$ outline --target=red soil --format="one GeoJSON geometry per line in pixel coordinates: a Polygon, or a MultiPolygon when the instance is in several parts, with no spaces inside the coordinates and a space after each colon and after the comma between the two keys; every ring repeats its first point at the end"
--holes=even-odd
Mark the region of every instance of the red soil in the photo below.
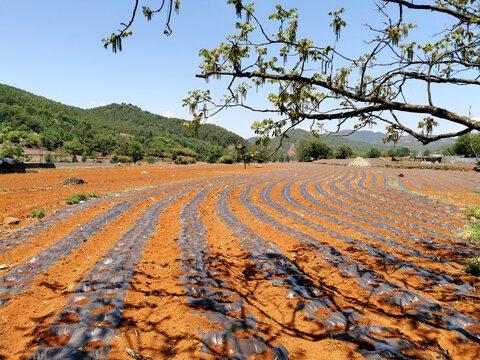
{"type": "MultiPolygon", "coordinates": [[[[336,248],[355,262],[380,275],[383,279],[418,293],[423,297],[480,321],[480,292],[467,296],[456,296],[456,284],[468,283],[480,287],[479,279],[464,273],[462,264],[468,259],[448,251],[423,245],[414,246],[404,236],[374,227],[368,223],[325,211],[302,196],[299,186],[303,181],[324,177],[322,187],[327,193],[347,203],[352,201],[325,186],[348,170],[362,170],[330,165],[268,164],[260,167],[194,165],[182,166],[164,165],[40,170],[23,174],[0,175],[0,222],[9,215],[21,219],[19,226],[4,228],[0,240],[14,231],[38,221],[30,216],[32,210],[44,207],[47,217],[65,206],[65,198],[80,193],[95,193],[102,196],[124,190],[140,189],[184,180],[207,179],[203,185],[183,195],[164,209],[151,239],[147,242],[124,300],[121,323],[115,328],[117,334],[110,343],[109,359],[132,359],[127,349],[146,358],[159,359],[216,359],[233,355],[234,351],[230,345],[216,345],[202,352],[202,333],[224,329],[221,325],[209,322],[199,308],[193,308],[186,303],[185,289],[179,277],[183,274],[179,244],[181,225],[179,218],[183,208],[204,187],[214,184],[199,207],[199,216],[206,228],[205,238],[210,250],[205,256],[213,260],[208,270],[216,270],[229,285],[226,289],[234,293],[223,301],[243,301],[243,312],[228,315],[235,317],[254,316],[257,320],[256,331],[236,331],[233,336],[239,339],[262,337],[270,349],[280,344],[287,350],[290,359],[363,359],[355,350],[374,346],[367,339],[351,344],[334,339],[320,320],[311,320],[306,312],[296,309],[304,300],[286,297],[286,286],[274,286],[253,263],[248,251],[216,212],[219,194],[232,180],[235,187],[227,199],[234,215],[259,236],[277,247],[305,276],[310,286],[324,290],[327,297],[335,304],[334,308],[315,310],[314,315],[321,319],[329,318],[329,312],[355,310],[363,316],[351,324],[330,329],[338,333],[351,330],[354,325],[383,325],[393,332],[371,332],[378,339],[407,338],[415,347],[402,353],[414,358],[480,359],[480,342],[463,340],[456,332],[447,330],[441,321],[423,323],[408,313],[417,309],[415,305],[397,306],[385,301],[386,295],[373,296],[354,278],[348,277],[299,240],[254,217],[240,202],[240,193],[252,182],[265,181],[254,187],[249,197],[250,201],[282,224],[311,236],[336,248]],[[273,181],[279,181],[270,194],[273,200],[307,220],[366,244],[370,244],[417,268],[452,277],[452,287],[436,287],[405,270],[395,268],[376,257],[330,234],[320,232],[285,215],[261,201],[259,192],[273,181]],[[442,258],[446,262],[429,262],[406,251],[368,237],[351,227],[353,225],[381,235],[407,247],[442,258]],[[323,214],[334,216],[348,225],[340,225],[295,207],[283,198],[281,191],[288,178],[296,179],[291,195],[300,203],[323,214]],[[60,182],[74,176],[87,181],[84,185],[62,187],[60,182]],[[222,175],[225,183],[213,184],[222,175]]],[[[53,335],[49,330],[55,317],[66,307],[73,290],[113,245],[153,204],[179,190],[167,190],[163,193],[138,202],[43,273],[30,280],[31,287],[22,293],[0,297],[9,298],[8,305],[0,305],[0,359],[25,359],[40,347],[65,346],[71,335],[53,335]]],[[[113,198],[95,205],[34,235],[30,240],[0,255],[0,277],[63,238],[75,229],[100,215],[117,203],[138,196],[133,193],[122,199],[113,198]]],[[[437,199],[440,203],[432,207],[431,215],[412,220],[403,216],[376,211],[395,220],[430,228],[453,239],[444,239],[419,231],[415,235],[432,238],[436,244],[450,244],[457,234],[438,226],[425,224],[422,219],[436,220],[461,228],[465,219],[460,215],[440,218],[435,215],[435,206],[442,210],[444,201],[461,210],[465,204],[480,204],[480,194],[463,187],[441,191],[422,183],[427,190],[420,190],[406,179],[405,184],[410,191],[437,199]]],[[[377,203],[367,200],[367,192],[354,177],[349,190],[344,185],[354,174],[336,185],[343,191],[378,206],[386,195],[402,199],[402,193],[385,189],[379,192],[372,185],[374,175],[385,169],[368,168],[366,186],[376,192],[377,203]]],[[[376,222],[374,214],[362,215],[362,211],[372,210],[358,203],[352,211],[316,193],[311,183],[307,190],[331,209],[343,210],[376,222]]],[[[480,185],[480,175],[438,171],[441,176],[462,178],[480,185]]],[[[419,199],[404,192],[409,201],[407,214],[418,214],[419,199]]],[[[57,324],[73,324],[79,321],[74,313],[62,318],[57,324]]],[[[100,341],[90,341],[83,350],[95,350],[106,345],[100,341]]],[[[248,360],[275,359],[270,351],[261,355],[252,355],[248,360]]],[[[91,314],[105,314],[115,306],[106,305],[91,314]]],[[[390,200],[383,206],[393,210],[402,203],[390,200]]],[[[68,305],[72,307],[86,305],[89,301],[84,299],[68,305]]],[[[479,334],[480,326],[470,325],[466,330],[479,334]]],[[[385,221],[390,226],[402,230],[400,223],[385,221]]],[[[420,177],[426,174],[419,170],[408,170],[420,177]]],[[[106,321],[93,326],[108,327],[112,324],[106,321]]],[[[454,312],[439,311],[438,315],[448,316],[454,312]]],[[[399,170],[388,170],[397,176],[399,170]]]]}

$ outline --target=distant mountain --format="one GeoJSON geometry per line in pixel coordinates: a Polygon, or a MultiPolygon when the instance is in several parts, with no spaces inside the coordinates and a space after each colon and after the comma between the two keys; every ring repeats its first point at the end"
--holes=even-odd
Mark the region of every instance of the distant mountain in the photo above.
{"type": "Polygon", "coordinates": [[[168,118],[150,113],[130,104],[114,104],[87,110],[62,104],[7,85],[0,84],[0,143],[4,152],[11,148],[43,148],[50,151],[77,152],[77,156],[83,152],[89,156],[94,152],[106,155],[114,153],[121,155],[127,155],[129,143],[134,140],[139,143],[146,154],[154,154],[158,156],[180,154],[205,159],[211,147],[216,145],[224,149],[235,144],[246,144],[246,140],[239,136],[218,126],[210,124],[202,125],[196,137],[193,131],[186,130],[184,126],[185,120],[168,118]]]}
{"type": "MultiPolygon", "coordinates": [[[[407,147],[411,149],[415,149],[423,151],[428,148],[431,151],[436,151],[455,143],[456,138],[448,138],[439,140],[428,145],[424,146],[417,140],[412,136],[407,134],[402,136],[399,140],[396,145],[397,148],[407,147]]],[[[383,144],[383,140],[386,136],[386,134],[380,132],[376,132],[365,130],[359,130],[348,136],[348,138],[353,140],[375,144],[383,144]]],[[[352,130],[344,130],[339,132],[340,135],[349,134],[352,130]]]]}
{"type": "MultiPolygon", "coordinates": [[[[366,152],[372,148],[376,148],[382,152],[389,149],[406,147],[415,151],[424,151],[428,148],[432,153],[452,144],[456,142],[454,138],[446,139],[424,146],[410,135],[406,136],[402,136],[395,146],[392,142],[384,143],[383,138],[387,137],[384,133],[365,130],[359,130],[348,136],[346,135],[351,133],[351,130],[341,130],[338,134],[320,135],[329,146],[335,149],[341,145],[346,144],[350,145],[357,153],[366,152]]],[[[293,147],[299,139],[310,137],[309,132],[302,129],[293,129],[287,132],[290,138],[284,138],[282,142],[282,150],[287,151],[293,147]]],[[[259,138],[257,136],[247,139],[248,142],[253,143],[259,138]]],[[[274,145],[279,143],[279,138],[275,138],[271,141],[274,145]]]]}

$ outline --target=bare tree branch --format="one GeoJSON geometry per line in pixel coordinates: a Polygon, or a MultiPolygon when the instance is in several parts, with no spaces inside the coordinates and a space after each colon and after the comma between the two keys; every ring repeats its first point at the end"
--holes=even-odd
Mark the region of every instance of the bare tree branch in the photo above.
{"type": "Polygon", "coordinates": [[[411,2],[403,0],[384,0],[388,3],[396,3],[408,7],[406,8],[421,10],[428,10],[447,14],[452,16],[462,21],[472,22],[475,19],[471,15],[456,11],[449,8],[438,6],[427,5],[421,4],[415,4],[411,2]]]}

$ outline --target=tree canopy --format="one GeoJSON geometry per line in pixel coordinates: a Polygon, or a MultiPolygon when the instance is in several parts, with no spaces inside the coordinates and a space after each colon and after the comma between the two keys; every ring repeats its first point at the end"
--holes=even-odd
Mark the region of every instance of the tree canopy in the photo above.
{"type": "Polygon", "coordinates": [[[333,156],[333,152],[331,148],[320,138],[316,139],[311,139],[301,138],[296,144],[296,152],[298,160],[304,162],[308,162],[314,160],[331,158],[333,156]]]}
{"type": "Polygon", "coordinates": [[[355,152],[354,151],[349,145],[345,144],[343,145],[341,145],[335,152],[334,157],[337,159],[346,159],[351,158],[355,156],[355,152]]]}
{"type": "MultiPolygon", "coordinates": [[[[319,45],[309,38],[298,38],[301,23],[296,9],[285,9],[278,4],[267,20],[256,16],[254,3],[247,4],[239,0],[228,0],[240,18],[236,24],[237,33],[226,37],[225,41],[212,50],[201,49],[201,73],[196,76],[207,80],[226,78],[226,92],[222,99],[215,100],[209,91],[191,91],[184,102],[189,107],[194,119],[189,125],[195,128],[220,111],[234,107],[242,107],[271,117],[254,123],[253,127],[266,143],[270,137],[282,135],[289,129],[306,121],[311,125],[311,133],[316,134],[322,131],[324,123],[334,121],[339,130],[349,118],[357,120],[354,130],[380,123],[385,123],[389,140],[397,140],[403,131],[410,134],[425,144],[444,138],[462,135],[474,130],[480,130],[480,121],[473,118],[468,108],[460,112],[447,108],[435,98],[432,88],[443,85],[453,92],[456,87],[468,87],[475,91],[480,82],[480,3],[475,0],[437,0],[433,1],[385,0],[374,2],[378,16],[383,19],[382,25],[367,24],[371,37],[364,39],[364,52],[353,57],[340,50],[342,28],[349,26],[344,19],[345,8],[330,13],[332,38],[319,45]],[[423,25],[410,22],[416,12],[437,19],[435,31],[427,34],[413,29],[423,25]],[[251,89],[263,86],[272,89],[267,96],[266,106],[258,108],[247,100],[251,89]],[[440,133],[434,131],[440,120],[462,125],[459,131],[440,133]],[[410,98],[408,92],[412,87],[424,89],[426,101],[410,98]],[[413,126],[403,120],[405,114],[417,114],[417,124],[413,126]]],[[[122,30],[104,39],[104,43],[115,51],[121,50],[122,39],[132,34],[130,28],[139,9],[139,0],[137,0],[130,21],[123,24],[122,30]]],[[[164,11],[168,13],[165,34],[171,33],[170,17],[173,10],[178,10],[181,1],[161,0],[157,9],[143,7],[143,13],[149,21],[157,13],[164,11]]],[[[318,1],[320,12],[323,3],[318,1]]]]}
{"type": "Polygon", "coordinates": [[[477,134],[468,134],[460,136],[457,140],[455,144],[451,147],[453,150],[453,154],[460,155],[468,157],[480,157],[480,134],[476,133],[477,134]]]}

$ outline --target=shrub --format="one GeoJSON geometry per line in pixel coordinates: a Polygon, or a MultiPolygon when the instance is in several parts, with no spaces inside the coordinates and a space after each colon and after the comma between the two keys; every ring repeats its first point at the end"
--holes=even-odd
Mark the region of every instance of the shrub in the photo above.
{"type": "Polygon", "coordinates": [[[389,149],[383,153],[383,156],[388,157],[395,157],[396,155],[396,153],[394,149],[389,149]]]}
{"type": "Polygon", "coordinates": [[[181,156],[185,156],[195,158],[199,155],[193,150],[192,149],[179,146],[177,146],[172,148],[168,150],[172,155],[176,157],[181,156]]]}
{"type": "Polygon", "coordinates": [[[38,146],[39,144],[40,139],[37,135],[31,134],[27,134],[24,136],[22,136],[25,146],[29,148],[33,148],[38,146]]]}
{"type": "Polygon", "coordinates": [[[187,159],[187,163],[190,164],[195,164],[196,162],[196,160],[192,158],[188,158],[190,159],[187,159]]]}
{"type": "Polygon", "coordinates": [[[125,163],[131,163],[133,159],[128,156],[118,156],[113,155],[110,161],[113,163],[118,163],[116,162],[125,163]]]}
{"type": "Polygon", "coordinates": [[[84,194],[78,194],[71,197],[65,198],[66,204],[71,205],[81,203],[79,202],[88,200],[88,197],[84,194]]]}
{"type": "Polygon", "coordinates": [[[0,157],[6,157],[15,158],[17,159],[21,157],[23,153],[23,149],[19,146],[13,146],[9,143],[5,144],[5,142],[0,150],[0,157]]]}
{"type": "MultiPolygon", "coordinates": [[[[133,141],[129,144],[128,149],[128,154],[131,160],[125,162],[130,162],[132,161],[136,163],[139,160],[143,158],[144,151],[141,144],[137,141],[133,141]]],[[[121,162],[123,161],[118,160],[121,162]]]]}
{"type": "Polygon", "coordinates": [[[45,152],[44,157],[44,161],[48,163],[52,163],[54,159],[53,158],[50,152],[46,151],[48,152],[45,152]]]}
{"type": "Polygon", "coordinates": [[[470,261],[466,263],[465,272],[475,276],[480,276],[480,256],[470,260],[470,261]]]}
{"type": "Polygon", "coordinates": [[[175,164],[179,164],[184,165],[188,164],[188,162],[185,158],[179,157],[177,157],[174,161],[175,164]]]}
{"type": "Polygon", "coordinates": [[[83,194],[78,194],[71,197],[66,198],[65,200],[66,204],[71,205],[80,203],[80,202],[89,200],[93,198],[99,198],[100,196],[94,193],[90,193],[87,195],[83,194]]]}
{"type": "Polygon", "coordinates": [[[396,151],[396,156],[401,157],[406,157],[411,155],[411,150],[405,147],[403,148],[401,148],[396,151]]]}
{"type": "Polygon", "coordinates": [[[216,145],[213,145],[209,150],[206,160],[209,163],[215,163],[223,154],[223,150],[220,146],[216,145]]]}
{"type": "Polygon", "coordinates": [[[234,161],[233,157],[229,155],[226,155],[221,157],[216,160],[220,163],[225,164],[233,164],[234,162],[234,161]]]}
{"type": "Polygon", "coordinates": [[[7,134],[7,138],[10,142],[15,143],[19,143],[20,141],[20,137],[21,137],[19,132],[15,131],[12,131],[7,134]]]}
{"type": "Polygon", "coordinates": [[[45,217],[45,213],[44,208],[40,208],[36,210],[32,210],[31,217],[33,218],[37,218],[41,219],[45,217]]]}
{"type": "Polygon", "coordinates": [[[155,162],[155,158],[151,156],[149,156],[148,158],[147,156],[147,160],[146,158],[148,164],[154,164],[155,162]]]}

